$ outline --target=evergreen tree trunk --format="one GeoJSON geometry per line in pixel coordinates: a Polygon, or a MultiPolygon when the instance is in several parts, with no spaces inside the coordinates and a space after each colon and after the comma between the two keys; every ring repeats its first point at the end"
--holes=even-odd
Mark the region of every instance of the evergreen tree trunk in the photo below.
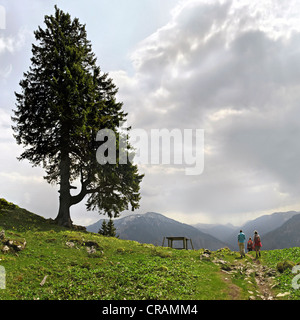
{"type": "Polygon", "coordinates": [[[59,207],[59,211],[57,216],[55,220],[57,224],[68,227],[72,227],[72,221],[70,217],[71,196],[70,191],[70,161],[68,152],[64,149],[61,153],[60,174],[60,186],[59,207]]]}
{"type": "Polygon", "coordinates": [[[70,218],[70,206],[66,198],[60,195],[59,200],[59,211],[57,216],[55,220],[56,221],[58,225],[66,226],[71,228],[72,226],[72,221],[70,218]]]}

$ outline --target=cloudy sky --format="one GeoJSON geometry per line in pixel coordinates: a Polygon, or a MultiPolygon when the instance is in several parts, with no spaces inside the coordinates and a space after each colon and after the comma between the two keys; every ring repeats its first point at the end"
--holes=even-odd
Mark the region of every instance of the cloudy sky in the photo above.
{"type": "MultiPolygon", "coordinates": [[[[154,211],[186,223],[232,223],[238,225],[250,219],[277,211],[300,210],[300,3],[296,1],[266,0],[262,1],[254,0],[210,1],[200,0],[90,0],[84,1],[0,0],[0,196],[42,216],[55,218],[58,208],[58,188],[50,186],[43,178],[43,168],[32,168],[27,161],[19,162],[15,159],[23,150],[16,144],[12,134],[10,119],[15,102],[14,91],[20,91],[18,84],[30,64],[31,45],[34,41],[33,31],[43,24],[44,14],[54,14],[54,4],[86,24],[87,31],[102,70],[109,73],[119,88],[118,99],[124,102],[124,107],[128,114],[128,123],[134,128],[149,131],[156,129],[205,130],[204,169],[202,175],[185,175],[184,165],[140,165],[140,171],[146,173],[141,188],[142,199],[139,213],[154,211]]],[[[72,208],[72,220],[78,224],[88,224],[100,218],[97,214],[87,213],[84,204],[72,208]]]]}

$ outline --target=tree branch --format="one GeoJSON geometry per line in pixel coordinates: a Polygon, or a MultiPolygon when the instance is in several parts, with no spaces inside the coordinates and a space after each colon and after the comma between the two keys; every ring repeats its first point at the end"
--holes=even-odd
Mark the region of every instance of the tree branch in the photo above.
{"type": "Polygon", "coordinates": [[[97,187],[97,188],[87,190],[87,194],[95,193],[100,191],[101,189],[101,187],[97,187]]]}
{"type": "Polygon", "coordinates": [[[88,180],[84,181],[81,180],[81,189],[80,193],[75,196],[71,196],[71,206],[76,204],[82,201],[83,199],[88,193],[87,187],[90,182],[88,180]]]}

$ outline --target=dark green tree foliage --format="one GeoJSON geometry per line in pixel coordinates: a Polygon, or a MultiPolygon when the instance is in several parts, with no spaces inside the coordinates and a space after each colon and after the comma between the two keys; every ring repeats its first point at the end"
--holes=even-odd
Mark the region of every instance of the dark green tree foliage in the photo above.
{"type": "Polygon", "coordinates": [[[60,184],[59,210],[56,220],[58,224],[71,226],[70,207],[80,202],[86,197],[87,210],[97,210],[101,213],[106,213],[109,217],[117,216],[130,205],[133,210],[138,208],[140,198],[139,185],[143,176],[138,174],[137,167],[129,162],[125,165],[118,164],[118,152],[116,165],[107,164],[101,166],[96,160],[96,151],[101,142],[94,141],[99,130],[104,128],[111,129],[116,132],[120,121],[125,121],[127,115],[122,109],[122,103],[116,102],[116,94],[118,90],[106,73],[102,73],[100,69],[96,64],[96,58],[91,48],[91,44],[87,39],[85,27],[76,17],[73,21],[69,14],[62,11],[55,6],[55,16],[45,16],[45,29],[39,28],[34,34],[37,41],[32,47],[31,65],[28,72],[24,73],[24,78],[19,82],[23,92],[15,94],[17,100],[14,121],[17,124],[13,127],[17,143],[24,145],[25,149],[18,160],[27,159],[35,166],[43,166],[46,173],[45,178],[50,184],[60,184]],[[77,195],[71,195],[70,188],[73,181],[80,181],[81,188],[77,195]]]}
{"type": "Polygon", "coordinates": [[[107,225],[107,235],[110,237],[116,237],[116,228],[115,228],[113,220],[110,218],[107,225]]]}
{"type": "Polygon", "coordinates": [[[106,220],[103,220],[101,227],[98,232],[100,235],[107,236],[108,234],[108,229],[107,225],[106,220]]]}

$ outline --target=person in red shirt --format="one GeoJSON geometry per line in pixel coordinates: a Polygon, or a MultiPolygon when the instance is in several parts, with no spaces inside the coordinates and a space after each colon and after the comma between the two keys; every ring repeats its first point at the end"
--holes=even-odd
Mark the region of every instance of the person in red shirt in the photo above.
{"type": "Polygon", "coordinates": [[[256,259],[261,256],[261,252],[260,251],[262,246],[260,237],[257,231],[254,231],[254,247],[256,254],[256,259]]]}
{"type": "Polygon", "coordinates": [[[253,249],[253,242],[251,238],[252,237],[250,237],[247,243],[247,248],[248,252],[252,251],[253,249]]]}

